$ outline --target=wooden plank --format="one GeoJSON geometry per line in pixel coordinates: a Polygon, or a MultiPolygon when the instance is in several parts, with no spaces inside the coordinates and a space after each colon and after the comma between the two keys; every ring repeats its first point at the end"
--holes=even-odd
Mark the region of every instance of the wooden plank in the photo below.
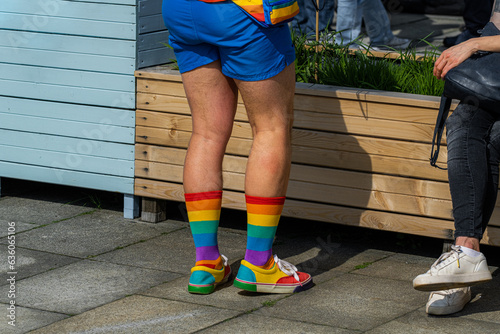
{"type": "Polygon", "coordinates": [[[152,32],[161,31],[165,30],[166,29],[163,18],[162,14],[153,14],[155,15],[143,16],[139,16],[138,21],[138,30],[139,34],[144,34],[152,32]]]}
{"type": "MultiPolygon", "coordinates": [[[[367,186],[363,189],[335,186],[323,184],[290,180],[288,188],[287,197],[295,199],[355,207],[417,215],[437,218],[452,219],[451,212],[451,201],[417,196],[413,194],[407,195],[375,191],[367,186]]],[[[136,177],[182,183],[183,168],[182,166],[139,161],[136,161],[135,172],[136,177]]],[[[237,191],[244,191],[245,175],[240,173],[223,172],[224,188],[237,191]]]]}
{"type": "Polygon", "coordinates": [[[34,82],[26,82],[0,79],[0,93],[5,96],[45,100],[51,101],[75,103],[98,106],[124,108],[132,109],[135,103],[135,94],[132,92],[116,91],[109,91],[100,89],[63,86],[45,84],[41,84],[34,82]]]}
{"type": "Polygon", "coordinates": [[[166,47],[158,48],[149,50],[139,51],[137,57],[137,67],[138,69],[158,64],[163,63],[172,63],[175,59],[174,51],[166,47]]]}
{"type": "Polygon", "coordinates": [[[109,108],[53,102],[34,100],[19,98],[4,97],[0,96],[0,113],[14,114],[40,117],[100,124],[104,127],[107,123],[116,126],[129,127],[133,128],[135,125],[135,111],[131,110],[114,108],[109,108]]]}
{"type": "Polygon", "coordinates": [[[37,32],[61,34],[118,39],[132,40],[136,40],[136,23],[131,23],[96,21],[75,18],[49,17],[45,20],[39,22],[40,18],[35,15],[8,13],[4,13],[0,12],[0,29],[17,30],[33,32],[37,32]]]}
{"type": "MultiPolygon", "coordinates": [[[[322,114],[326,114],[325,117],[331,117],[335,115],[350,116],[356,116],[367,120],[376,119],[399,121],[414,124],[425,124],[434,126],[437,115],[438,109],[415,106],[411,104],[413,100],[409,99],[406,105],[395,104],[349,99],[342,99],[329,97],[313,96],[302,94],[295,94],[294,109],[298,112],[314,112],[315,115],[322,114]]],[[[138,108],[151,110],[168,111],[168,102],[174,97],[185,98],[185,92],[180,82],[165,81],[146,79],[139,79],[137,85],[138,92],[151,95],[142,95],[142,103],[147,102],[147,105],[142,104],[138,105],[138,108]],[[167,95],[171,98],[167,98],[161,95],[167,95]]],[[[241,103],[238,108],[245,108],[241,103]]],[[[182,103],[179,99],[177,103],[182,103]]]]}
{"type": "Polygon", "coordinates": [[[38,18],[33,21],[40,24],[51,19],[56,17],[69,18],[76,18],[89,20],[134,23],[136,19],[136,7],[128,5],[122,6],[122,5],[99,3],[86,3],[70,1],[56,1],[58,0],[46,1],[18,0],[2,0],[2,4],[0,11],[5,13],[24,14],[32,15],[38,18]]]}
{"type": "Polygon", "coordinates": [[[175,82],[182,82],[179,70],[173,70],[170,66],[160,65],[150,67],[146,69],[142,69],[135,72],[135,77],[143,79],[148,79],[165,80],[175,82]]]}
{"type": "MultiPolygon", "coordinates": [[[[0,46],[6,47],[21,48],[13,53],[18,56],[23,51],[20,49],[32,49],[73,53],[109,56],[120,57],[135,58],[135,41],[109,39],[88,37],[42,33],[23,31],[0,30],[0,46]]],[[[70,56],[68,53],[66,56],[70,56]]]]}
{"type": "MultiPolygon", "coordinates": [[[[307,147],[293,146],[292,153],[292,162],[317,166],[329,167],[362,171],[391,175],[395,175],[432,180],[443,181],[447,180],[447,174],[445,170],[440,170],[433,167],[426,161],[415,160],[410,162],[406,159],[402,158],[379,156],[371,156],[366,154],[337,151],[307,147]]],[[[162,129],[136,126],[136,142],[145,144],[183,148],[187,148],[190,137],[190,132],[176,131],[175,130],[167,131],[162,129]]],[[[226,151],[227,154],[232,154],[242,156],[248,156],[251,146],[251,140],[238,138],[230,138],[226,151]]]]}
{"type": "Polygon", "coordinates": [[[161,14],[162,12],[162,0],[143,0],[138,2],[138,15],[139,17],[152,15],[157,14],[161,14]]]}
{"type": "Polygon", "coordinates": [[[84,54],[63,52],[47,50],[41,50],[11,47],[0,47],[0,62],[22,65],[32,65],[57,68],[111,73],[129,75],[131,79],[135,69],[135,60],[131,58],[84,54]]]}
{"type": "Polygon", "coordinates": [[[68,154],[91,156],[129,161],[133,161],[135,152],[134,147],[129,144],[113,143],[87,139],[63,137],[52,135],[47,135],[36,133],[30,133],[0,129],[0,144],[8,146],[33,149],[43,151],[43,150],[68,154]]]}
{"type": "Polygon", "coordinates": [[[0,113],[0,128],[8,130],[21,131],[71,137],[111,142],[134,144],[134,128],[116,126],[104,123],[102,124],[86,123],[71,121],[19,115],[12,114],[0,113]]]}
{"type": "Polygon", "coordinates": [[[133,160],[121,160],[114,158],[109,158],[83,155],[76,153],[67,153],[12,146],[0,145],[0,161],[39,166],[43,166],[85,172],[110,175],[128,177],[134,177],[134,164],[133,160]]]}
{"type": "MultiPolygon", "coordinates": [[[[291,217],[354,226],[419,235],[443,239],[452,239],[454,226],[452,221],[439,219],[420,217],[376,211],[351,208],[292,200],[286,200],[282,215],[291,217]]],[[[184,194],[182,189],[182,185],[173,183],[149,180],[137,178],[135,185],[135,195],[142,196],[160,198],[182,202],[184,194]]],[[[245,210],[244,193],[229,191],[225,191],[223,195],[223,207],[227,208],[245,210]]],[[[500,246],[500,228],[487,228],[487,232],[481,243],[500,246]]]]}
{"type": "MultiPolygon", "coordinates": [[[[344,98],[359,101],[388,103],[398,105],[406,105],[410,106],[434,109],[439,109],[440,97],[393,92],[366,89],[362,89],[325,85],[302,83],[296,83],[296,95],[303,95],[334,98],[344,98]]],[[[181,82],[179,72],[162,66],[158,66],[136,72],[137,77],[153,79],[161,81],[181,82]]],[[[456,100],[451,109],[453,111],[457,104],[456,100]]]]}
{"type": "Polygon", "coordinates": [[[348,133],[354,135],[361,135],[373,137],[415,141],[431,143],[434,130],[434,126],[429,124],[424,124],[367,118],[343,115],[325,114],[296,110],[294,114],[294,128],[326,131],[337,133],[348,133]]]}
{"type": "MultiPolygon", "coordinates": [[[[153,49],[162,48],[166,48],[166,47],[165,44],[168,44],[169,32],[166,30],[162,31],[145,34],[139,35],[137,41],[137,51],[143,51],[153,49]]],[[[172,49],[167,48],[168,50],[172,49]]]]}
{"type": "Polygon", "coordinates": [[[0,161],[0,176],[5,177],[51,183],[100,190],[118,192],[128,194],[133,193],[134,187],[134,178],[113,176],[60,169],[52,167],[44,167],[27,165],[5,162],[0,161]]]}
{"type": "MultiPolygon", "coordinates": [[[[440,182],[383,175],[377,174],[356,172],[352,171],[317,167],[298,164],[292,164],[290,179],[305,182],[322,184],[393,193],[419,196],[439,199],[450,200],[449,188],[447,182],[440,182]]],[[[182,166],[184,163],[186,150],[182,149],[158,146],[140,144],[136,144],[136,160],[142,160],[149,162],[182,166]]],[[[247,158],[229,155],[226,154],[223,163],[223,170],[226,171],[240,173],[245,173],[247,158]]]]}
{"type": "Polygon", "coordinates": [[[156,199],[152,199],[144,197],[143,196],[142,201],[141,220],[148,222],[155,223],[166,220],[167,202],[164,200],[156,199]]]}
{"type": "Polygon", "coordinates": [[[4,64],[0,63],[0,78],[5,80],[22,81],[48,84],[53,85],[67,86],[81,88],[81,87],[113,91],[135,92],[135,78],[130,75],[124,75],[85,71],[28,66],[9,64],[4,64]]]}
{"type": "MultiPolygon", "coordinates": [[[[430,155],[430,145],[413,142],[402,142],[398,140],[392,140],[327,132],[304,130],[294,128],[292,131],[292,145],[298,146],[318,148],[375,155],[389,156],[414,160],[420,160],[429,161],[430,155]]],[[[143,110],[137,110],[136,117],[136,125],[143,126],[163,128],[169,130],[192,131],[192,122],[190,116],[181,115],[143,110]]],[[[236,121],[233,128],[232,137],[249,139],[253,138],[252,132],[249,123],[236,121]]],[[[446,147],[443,146],[442,154],[440,154],[438,161],[441,163],[446,163],[447,155],[446,147]]]]}

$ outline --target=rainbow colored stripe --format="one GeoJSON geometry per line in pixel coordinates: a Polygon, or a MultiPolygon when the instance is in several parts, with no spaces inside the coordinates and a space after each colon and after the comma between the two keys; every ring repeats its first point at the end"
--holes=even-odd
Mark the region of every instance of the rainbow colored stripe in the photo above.
{"type": "Polygon", "coordinates": [[[217,232],[219,223],[222,198],[222,191],[212,191],[208,192],[185,194],[186,205],[190,226],[196,249],[196,262],[204,261],[208,264],[212,264],[211,262],[219,258],[219,253],[217,237],[217,232]]]}
{"type": "Polygon", "coordinates": [[[267,198],[248,196],[247,194],[246,199],[248,224],[247,225],[247,247],[245,256],[245,260],[255,265],[264,265],[272,255],[272,246],[284,203],[286,197],[279,197],[267,198]]]}
{"type": "MultiPolygon", "coordinates": [[[[241,8],[257,21],[265,25],[274,25],[291,20],[295,16],[300,12],[297,0],[233,0],[231,1],[241,8]]],[[[209,3],[225,1],[226,0],[199,0],[201,1],[209,3]]]]}

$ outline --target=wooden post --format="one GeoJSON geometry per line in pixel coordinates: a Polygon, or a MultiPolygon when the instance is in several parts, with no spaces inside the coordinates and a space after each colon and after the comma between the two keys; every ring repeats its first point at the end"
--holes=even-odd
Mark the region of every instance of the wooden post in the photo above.
{"type": "Polygon", "coordinates": [[[167,204],[166,200],[156,199],[143,197],[142,201],[142,205],[141,220],[146,222],[157,223],[166,220],[166,212],[167,204]]]}

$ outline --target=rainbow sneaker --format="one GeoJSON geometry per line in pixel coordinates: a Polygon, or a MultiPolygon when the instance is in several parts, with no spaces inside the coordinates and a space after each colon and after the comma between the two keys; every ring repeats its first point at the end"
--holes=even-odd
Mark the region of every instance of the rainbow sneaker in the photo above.
{"type": "Polygon", "coordinates": [[[228,258],[221,254],[221,260],[223,261],[223,265],[221,269],[213,269],[209,267],[201,265],[197,265],[191,269],[191,274],[188,286],[188,292],[196,294],[210,294],[215,290],[216,286],[222,284],[226,283],[231,275],[231,269],[228,265],[228,258]]]}
{"type": "Polygon", "coordinates": [[[274,258],[271,257],[265,267],[271,269],[266,269],[254,265],[244,260],[242,260],[237,276],[234,281],[234,286],[247,291],[269,293],[291,293],[298,292],[309,289],[313,284],[311,275],[302,272],[298,272],[296,267],[274,255],[274,258]]]}

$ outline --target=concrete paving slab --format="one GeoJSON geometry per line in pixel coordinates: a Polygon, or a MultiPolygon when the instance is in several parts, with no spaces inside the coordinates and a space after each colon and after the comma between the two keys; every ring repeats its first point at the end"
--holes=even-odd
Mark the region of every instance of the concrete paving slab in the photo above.
{"type": "Polygon", "coordinates": [[[226,320],[237,316],[240,312],[223,309],[150,297],[138,296],[131,296],[87,312],[33,332],[33,334],[74,333],[112,333],[129,334],[146,333],[150,334],[159,333],[191,333],[219,323],[226,320]]]}
{"type": "Polygon", "coordinates": [[[167,232],[184,227],[183,223],[170,221],[166,223],[152,224],[123,219],[121,212],[105,210],[98,210],[90,214],[82,215],[71,219],[49,225],[22,233],[17,239],[17,246],[65,255],[83,258],[97,255],[144,240],[149,239],[167,232]]]}
{"type": "Polygon", "coordinates": [[[88,207],[80,206],[57,202],[52,202],[44,200],[15,197],[4,197],[0,199],[0,216],[3,220],[12,221],[18,223],[28,223],[40,225],[47,224],[69,218],[94,210],[94,209],[88,207]]]}
{"type": "MultiPolygon", "coordinates": [[[[57,268],[79,261],[79,259],[77,258],[59,255],[51,253],[31,250],[17,247],[16,249],[15,270],[17,273],[16,278],[19,280],[45,272],[57,268]]],[[[7,284],[6,278],[9,271],[7,259],[7,252],[0,252],[0,272],[2,273],[0,276],[0,285],[7,284]]]]}
{"type": "Polygon", "coordinates": [[[498,333],[500,333],[500,276],[493,275],[493,280],[485,284],[475,286],[471,288],[472,298],[471,302],[465,307],[463,311],[458,314],[463,318],[477,320],[494,323],[497,325],[498,333]]]}
{"type": "Polygon", "coordinates": [[[245,314],[205,330],[198,332],[204,334],[228,332],[233,333],[259,334],[266,333],[281,334],[298,333],[305,334],[309,333],[314,334],[319,334],[323,333],[327,334],[339,334],[360,333],[358,332],[329,326],[315,325],[317,324],[296,321],[273,318],[251,314],[245,314]]]}
{"type": "MultiPolygon", "coordinates": [[[[43,310],[67,314],[77,314],[124,297],[160,284],[178,277],[179,275],[171,272],[161,271],[87,260],[83,260],[39,275],[22,280],[17,282],[16,287],[19,292],[16,301],[17,305],[43,310]]],[[[8,302],[6,295],[0,295],[0,302],[8,302]]]]}
{"type": "Polygon", "coordinates": [[[379,261],[374,262],[364,268],[357,270],[355,274],[365,275],[375,277],[385,278],[408,281],[412,282],[417,275],[427,272],[432,264],[434,263],[435,259],[420,256],[398,253],[400,254],[395,254],[379,261]]]}
{"type": "MultiPolygon", "coordinates": [[[[285,298],[290,295],[282,294],[264,294],[247,292],[237,288],[232,285],[233,281],[232,279],[227,283],[217,288],[214,293],[207,295],[190,294],[187,290],[189,279],[189,275],[187,275],[172,281],[152,288],[138,294],[156,297],[216,307],[242,311],[251,311],[259,308],[270,302],[273,303],[277,300],[285,298]]],[[[239,261],[231,265],[234,275],[239,266],[239,261]]]]}
{"type": "Polygon", "coordinates": [[[9,226],[11,231],[18,233],[29,230],[35,228],[39,226],[38,224],[28,223],[19,222],[11,221],[0,219],[0,238],[2,238],[9,235],[9,226]]]}
{"type": "Polygon", "coordinates": [[[425,308],[421,308],[404,316],[389,322],[372,330],[366,332],[366,334],[395,334],[408,333],[431,334],[468,334],[472,333],[491,334],[498,334],[500,331],[500,325],[493,323],[469,319],[459,316],[430,316],[425,313],[425,308]]]}
{"type": "MultiPolygon", "coordinates": [[[[136,244],[95,257],[94,259],[121,264],[127,264],[146,268],[170,271],[185,274],[189,274],[192,266],[194,266],[196,257],[194,244],[190,230],[186,224],[184,228],[158,237],[147,241],[136,244]]],[[[244,256],[246,241],[246,236],[239,233],[234,233],[222,230],[218,232],[219,247],[220,251],[231,260],[235,260],[244,256]]]]}
{"type": "Polygon", "coordinates": [[[62,320],[68,318],[68,315],[22,307],[17,306],[15,309],[15,326],[9,325],[8,322],[11,321],[7,316],[8,315],[7,310],[8,304],[0,304],[0,308],[2,311],[0,314],[2,321],[0,321],[0,333],[9,334],[17,334],[26,333],[30,331],[62,320]]]}
{"type": "Polygon", "coordinates": [[[277,302],[275,306],[255,311],[256,314],[307,322],[314,318],[314,323],[362,331],[368,330],[404,315],[424,305],[428,296],[423,296],[411,288],[409,283],[402,281],[391,280],[352,274],[346,274],[314,287],[307,291],[296,294],[277,302]]]}

